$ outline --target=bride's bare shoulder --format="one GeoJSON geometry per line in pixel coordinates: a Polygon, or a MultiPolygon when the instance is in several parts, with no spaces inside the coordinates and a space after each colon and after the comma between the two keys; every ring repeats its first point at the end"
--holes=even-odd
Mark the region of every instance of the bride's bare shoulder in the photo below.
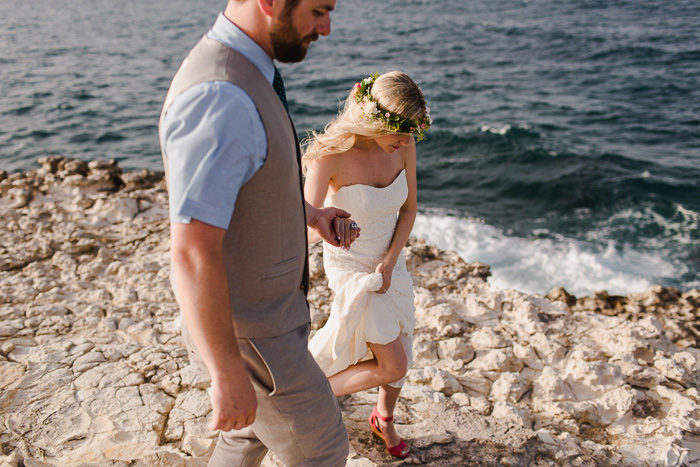
{"type": "Polygon", "coordinates": [[[316,158],[309,162],[309,168],[314,167],[318,169],[324,170],[328,170],[338,166],[339,162],[338,154],[327,154],[316,158]]]}
{"type": "Polygon", "coordinates": [[[342,162],[338,154],[331,154],[327,155],[324,155],[310,161],[307,166],[307,179],[312,177],[325,180],[334,180],[342,170],[342,162]]]}

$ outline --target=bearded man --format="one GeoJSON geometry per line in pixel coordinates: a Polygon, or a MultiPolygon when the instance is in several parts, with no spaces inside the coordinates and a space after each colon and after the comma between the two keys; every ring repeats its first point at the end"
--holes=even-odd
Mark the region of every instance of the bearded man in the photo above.
{"type": "Polygon", "coordinates": [[[330,34],[330,14],[337,0],[231,0],[210,31],[187,56],[172,82],[161,115],[159,133],[170,198],[172,285],[183,315],[182,334],[191,358],[207,370],[211,378],[212,430],[221,429],[209,466],[259,466],[269,447],[285,465],[326,466],[344,465],[348,450],[348,437],[338,405],[326,378],[306,348],[309,333],[307,225],[333,245],[349,247],[357,232],[339,232],[336,219],[350,214],[334,208],[315,209],[303,200],[299,145],[288,111],[283,81],[273,61],[296,62],[303,60],[312,41],[330,34]]]}

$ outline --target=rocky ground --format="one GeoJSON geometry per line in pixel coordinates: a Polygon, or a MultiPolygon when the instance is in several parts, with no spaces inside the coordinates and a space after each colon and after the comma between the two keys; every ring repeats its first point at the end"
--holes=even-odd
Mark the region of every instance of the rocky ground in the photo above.
{"type": "MultiPolygon", "coordinates": [[[[602,293],[578,299],[557,288],[546,297],[495,288],[488,283],[489,267],[478,263],[467,264],[456,255],[412,239],[404,254],[414,278],[418,321],[415,338],[415,358],[397,410],[398,430],[412,444],[414,455],[404,462],[393,460],[371,436],[366,421],[377,396],[374,390],[340,399],[354,451],[348,465],[577,465],[688,465],[700,463],[700,351],[698,345],[700,292],[655,287],[644,293],[618,297],[602,293]]],[[[11,175],[0,172],[0,315],[0,464],[14,466],[152,466],[205,465],[216,435],[205,428],[210,411],[206,377],[189,363],[177,331],[178,310],[169,287],[167,200],[162,175],[146,172],[124,173],[111,161],[81,161],[52,157],[43,159],[39,170],[11,175]]],[[[319,248],[312,249],[313,290],[310,295],[314,330],[325,322],[332,298],[325,286],[319,248]]],[[[271,455],[264,465],[277,465],[271,455]]]]}

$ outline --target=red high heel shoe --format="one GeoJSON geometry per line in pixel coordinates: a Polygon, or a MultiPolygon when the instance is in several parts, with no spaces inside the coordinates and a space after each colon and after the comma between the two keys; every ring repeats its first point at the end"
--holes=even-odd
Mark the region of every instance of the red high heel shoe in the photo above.
{"type": "Polygon", "coordinates": [[[379,428],[377,419],[378,419],[384,422],[392,422],[394,417],[384,417],[380,414],[375,405],[375,407],[370,415],[368,420],[374,436],[384,442],[387,448],[387,451],[393,456],[402,459],[407,458],[410,454],[410,448],[403,440],[396,446],[389,448],[385,437],[379,428]]]}

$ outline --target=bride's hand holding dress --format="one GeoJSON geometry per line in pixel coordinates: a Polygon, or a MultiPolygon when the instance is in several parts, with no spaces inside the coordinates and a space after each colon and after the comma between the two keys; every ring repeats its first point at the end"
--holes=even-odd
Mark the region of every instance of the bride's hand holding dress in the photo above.
{"type": "Polygon", "coordinates": [[[382,284],[381,288],[377,292],[378,294],[382,294],[386,293],[389,289],[391,285],[391,281],[393,270],[395,266],[396,262],[391,262],[391,260],[386,259],[376,266],[375,272],[382,274],[382,284]]]}

